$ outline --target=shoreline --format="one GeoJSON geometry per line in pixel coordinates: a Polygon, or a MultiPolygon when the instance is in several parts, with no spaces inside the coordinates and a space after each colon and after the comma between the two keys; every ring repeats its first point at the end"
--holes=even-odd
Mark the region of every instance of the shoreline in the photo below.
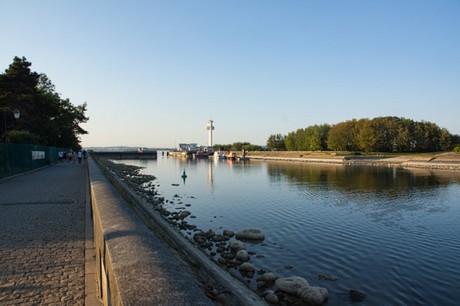
{"type": "MultiPolygon", "coordinates": [[[[281,156],[273,154],[272,156],[257,156],[253,159],[280,161],[303,162],[318,164],[334,164],[334,166],[349,165],[346,163],[350,161],[350,165],[367,166],[382,166],[397,167],[403,163],[417,160],[423,164],[429,163],[436,164],[440,164],[440,159],[436,162],[434,157],[416,157],[412,156],[411,158],[403,157],[397,157],[385,158],[377,157],[373,158],[367,157],[359,157],[347,158],[343,156],[322,156],[310,154],[304,157],[298,156],[300,155],[294,156],[291,151],[292,156],[281,156]]],[[[171,221],[169,221],[165,214],[161,213],[161,203],[164,203],[165,198],[160,198],[155,199],[157,195],[153,192],[148,196],[149,192],[137,189],[133,189],[129,185],[128,181],[138,177],[133,173],[126,177],[122,178],[121,181],[127,186],[126,188],[136,193],[140,192],[139,197],[139,202],[152,205],[152,207],[148,206],[155,215],[159,212],[160,218],[163,218],[167,222],[166,227],[179,228],[184,220],[174,223],[170,223],[174,219],[169,218],[171,221]],[[160,199],[160,203],[156,201],[160,199]]],[[[204,251],[203,253],[205,257],[201,257],[200,261],[196,261],[194,262],[209,263],[213,268],[216,261],[212,260],[212,256],[204,251]]],[[[228,284],[230,282],[237,287],[237,284],[248,285],[240,279],[232,277],[231,272],[230,274],[229,280],[223,282],[228,284]]],[[[219,282],[221,281],[213,280],[209,282],[215,288],[224,288],[226,287],[219,282]]],[[[228,296],[226,294],[224,300],[237,295],[238,290],[233,288],[228,296]]],[[[259,291],[248,286],[251,291],[263,299],[264,295],[259,291]]],[[[321,273],[316,276],[321,280],[321,277],[330,277],[332,281],[335,277],[334,275],[322,274],[321,273]]],[[[185,237],[185,241],[181,239],[187,246],[192,240],[184,236],[180,237],[185,237]],[[184,242],[188,240],[188,244],[184,242]]],[[[168,214],[180,216],[176,211],[171,209],[168,214]]],[[[264,286],[264,293],[268,290],[272,290],[272,285],[269,285],[265,288],[264,286]]],[[[198,277],[210,277],[199,273],[198,272],[198,277]]],[[[440,172],[440,175],[444,174],[449,175],[449,172],[440,172]]],[[[223,268],[219,265],[225,264],[225,262],[219,262],[218,267],[223,268]]],[[[252,305],[256,303],[253,301],[245,305],[252,305]]],[[[135,185],[140,186],[139,181],[136,180],[135,185]]],[[[203,264],[202,268],[208,265],[207,264],[203,264]]],[[[251,158],[251,152],[247,155],[251,158]]],[[[180,197],[178,197],[176,201],[180,201],[180,197]]],[[[177,198],[171,198],[173,199],[168,201],[173,201],[177,198]]],[[[460,162],[456,165],[460,167],[460,162]]],[[[192,243],[194,249],[196,245],[192,243]]],[[[297,276],[294,274],[289,277],[297,276]]],[[[226,275],[224,272],[221,276],[226,275]]],[[[189,252],[186,256],[190,256],[189,252]]],[[[212,238],[208,240],[212,241],[212,238]]],[[[216,271],[220,271],[218,268],[216,271]]],[[[223,272],[226,269],[222,269],[223,272]]]]}
{"type": "Polygon", "coordinates": [[[248,152],[247,156],[251,159],[260,160],[285,161],[292,162],[320,163],[333,164],[340,164],[348,166],[370,166],[391,167],[428,169],[433,170],[443,170],[460,171],[460,154],[450,152],[437,154],[433,156],[413,155],[390,157],[372,157],[350,156],[338,156],[333,152],[294,152],[290,151],[280,152],[261,152],[248,152]]]}

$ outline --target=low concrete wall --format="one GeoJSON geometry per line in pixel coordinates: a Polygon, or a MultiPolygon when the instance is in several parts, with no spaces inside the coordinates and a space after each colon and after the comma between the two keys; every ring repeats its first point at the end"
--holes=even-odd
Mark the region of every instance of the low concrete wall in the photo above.
{"type": "Polygon", "coordinates": [[[320,163],[343,164],[344,162],[344,156],[338,156],[333,152],[321,152],[299,151],[249,151],[246,156],[251,159],[269,160],[280,161],[290,161],[312,163],[320,163]]]}
{"type": "Polygon", "coordinates": [[[419,168],[435,170],[456,170],[456,171],[460,170],[460,164],[458,163],[438,162],[425,162],[409,161],[401,164],[402,167],[411,168],[419,168]]]}
{"type": "Polygon", "coordinates": [[[447,153],[441,154],[436,157],[424,157],[407,155],[403,155],[395,157],[374,157],[352,156],[338,156],[333,152],[284,151],[263,151],[257,152],[249,152],[247,156],[251,159],[269,160],[278,161],[287,161],[313,163],[325,163],[349,165],[372,166],[391,167],[414,168],[421,168],[435,170],[460,170],[460,160],[455,153],[447,153]]]}
{"type": "Polygon", "coordinates": [[[116,190],[112,186],[92,159],[88,159],[91,199],[93,212],[94,236],[96,255],[96,268],[99,294],[105,305],[215,305],[205,294],[193,274],[142,222],[116,190]]]}
{"type": "Polygon", "coordinates": [[[175,230],[137,195],[124,184],[108,172],[104,174],[91,157],[88,162],[95,237],[96,261],[100,296],[106,305],[247,305],[259,306],[267,305],[263,300],[238,280],[209,260],[203,252],[193,246],[175,230]],[[126,202],[125,198],[129,198],[130,203],[126,202]],[[213,300],[209,299],[208,295],[213,296],[213,300]],[[124,199],[119,193],[124,193],[124,199]],[[194,265],[193,272],[190,263],[194,265]]]}

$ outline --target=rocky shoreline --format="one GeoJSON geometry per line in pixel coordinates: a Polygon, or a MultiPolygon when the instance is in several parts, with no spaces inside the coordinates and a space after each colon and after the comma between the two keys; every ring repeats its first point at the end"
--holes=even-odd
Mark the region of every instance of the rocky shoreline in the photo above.
{"type": "MultiPolygon", "coordinates": [[[[191,223],[194,217],[187,208],[191,204],[184,204],[185,198],[176,194],[170,199],[166,199],[158,194],[155,176],[141,174],[141,167],[127,165],[120,163],[114,163],[107,159],[102,158],[98,160],[114,175],[142,198],[173,227],[178,229],[191,243],[203,251],[209,259],[234,275],[238,275],[241,281],[247,285],[253,278],[256,282],[256,288],[252,289],[266,302],[272,305],[290,306],[295,305],[322,305],[328,298],[328,290],[323,287],[312,285],[304,278],[297,276],[282,277],[274,273],[255,266],[251,261],[251,256],[264,256],[246,248],[246,244],[253,242],[263,243],[265,235],[261,230],[254,228],[246,229],[236,232],[230,229],[223,229],[221,233],[210,230],[204,231],[191,223]],[[175,208],[165,209],[166,204],[173,204],[175,208]]],[[[325,274],[319,274],[317,280],[334,281],[338,279],[334,276],[323,277],[325,274]]],[[[205,293],[217,301],[222,300],[218,293],[211,291],[205,293]]]]}

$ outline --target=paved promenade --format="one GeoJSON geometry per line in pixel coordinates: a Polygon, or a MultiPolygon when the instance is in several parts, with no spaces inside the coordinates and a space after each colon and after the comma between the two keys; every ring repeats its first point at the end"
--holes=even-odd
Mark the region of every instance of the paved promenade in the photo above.
{"type": "MultiPolygon", "coordinates": [[[[89,290],[85,284],[85,231],[87,182],[86,164],[70,163],[65,162],[41,169],[35,172],[18,176],[0,181],[0,305],[85,305],[85,292],[89,290]]],[[[98,304],[96,299],[91,300],[86,299],[86,305],[98,304]]]]}

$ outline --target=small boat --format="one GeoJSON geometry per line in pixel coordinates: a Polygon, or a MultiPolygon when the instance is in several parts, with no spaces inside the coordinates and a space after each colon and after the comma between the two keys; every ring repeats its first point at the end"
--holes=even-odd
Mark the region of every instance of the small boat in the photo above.
{"type": "Polygon", "coordinates": [[[232,152],[228,152],[226,156],[227,160],[236,160],[236,153],[232,152]]]}
{"type": "Polygon", "coordinates": [[[213,158],[216,159],[226,159],[226,156],[224,152],[222,151],[216,151],[215,153],[214,151],[213,158]]]}
{"type": "Polygon", "coordinates": [[[208,152],[200,151],[196,151],[198,152],[194,153],[194,157],[197,158],[207,158],[208,156],[208,152]]]}

